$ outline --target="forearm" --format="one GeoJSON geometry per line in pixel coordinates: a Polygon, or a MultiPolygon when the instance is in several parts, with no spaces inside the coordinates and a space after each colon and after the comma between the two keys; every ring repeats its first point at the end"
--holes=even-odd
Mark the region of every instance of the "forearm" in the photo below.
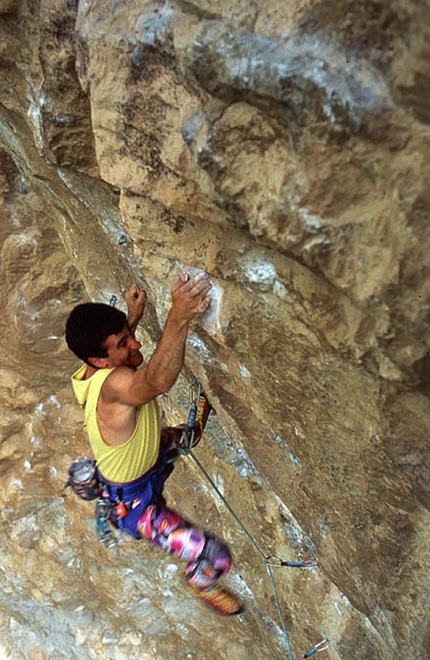
{"type": "Polygon", "coordinates": [[[184,362],[186,342],[188,331],[189,321],[177,320],[171,310],[168,315],[161,339],[146,368],[146,379],[149,386],[164,393],[168,391],[174,384],[182,368],[184,362]]]}
{"type": "Polygon", "coordinates": [[[127,317],[127,322],[131,332],[134,336],[138,325],[142,317],[142,313],[139,317],[134,313],[130,311],[129,310],[127,317]]]}
{"type": "MultiPolygon", "coordinates": [[[[161,338],[154,353],[146,366],[139,369],[121,368],[114,370],[104,386],[105,397],[127,405],[138,406],[150,401],[158,395],[167,392],[174,384],[180,372],[184,362],[187,335],[190,321],[203,313],[208,307],[211,299],[206,295],[212,286],[208,273],[202,273],[191,279],[185,275],[181,276],[171,290],[172,294],[172,306],[169,312],[161,338]]],[[[143,302],[144,291],[138,289],[135,284],[128,294],[130,301],[128,305],[130,329],[133,333],[135,328],[134,324],[140,320],[139,312],[143,310],[143,302]]]]}
{"type": "Polygon", "coordinates": [[[139,288],[137,284],[134,284],[127,292],[125,297],[127,305],[127,321],[131,332],[134,336],[137,327],[142,318],[145,307],[146,299],[146,293],[144,289],[139,288]]]}

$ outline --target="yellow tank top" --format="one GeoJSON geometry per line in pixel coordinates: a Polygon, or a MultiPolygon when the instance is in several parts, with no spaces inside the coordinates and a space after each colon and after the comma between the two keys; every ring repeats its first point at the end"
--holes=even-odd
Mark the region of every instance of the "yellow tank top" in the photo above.
{"type": "Polygon", "coordinates": [[[99,369],[90,378],[84,379],[88,365],[84,364],[72,377],[73,388],[79,403],[84,406],[84,428],[88,436],[90,444],[100,472],[107,480],[119,483],[132,481],[140,477],[156,463],[158,457],[160,441],[160,423],[158,406],[155,400],[141,406],[135,430],[130,438],[123,444],[116,446],[110,446],[103,440],[98,427],[96,416],[97,404],[102,386],[106,379],[113,369],[99,369]]]}

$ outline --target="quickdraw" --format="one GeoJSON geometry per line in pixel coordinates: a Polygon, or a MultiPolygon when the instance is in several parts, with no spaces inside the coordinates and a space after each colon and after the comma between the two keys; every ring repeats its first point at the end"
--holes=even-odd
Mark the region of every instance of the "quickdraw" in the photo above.
{"type": "Polygon", "coordinates": [[[311,649],[306,653],[303,656],[304,659],[308,658],[315,654],[328,649],[329,645],[328,640],[324,639],[322,641],[317,644],[311,649]]]}
{"type": "Polygon", "coordinates": [[[200,438],[195,443],[196,431],[196,419],[199,400],[202,393],[202,384],[196,379],[189,389],[189,393],[190,407],[186,426],[182,432],[181,436],[175,447],[169,450],[168,455],[167,463],[174,463],[181,455],[185,456],[190,454],[191,450],[198,442],[200,438]]]}
{"type": "Polygon", "coordinates": [[[188,454],[193,446],[195,435],[195,428],[197,409],[198,404],[202,390],[201,384],[197,379],[190,387],[189,396],[190,406],[186,429],[183,431],[181,439],[179,452],[182,454],[188,454]]]}
{"type": "Polygon", "coordinates": [[[275,567],[282,567],[305,568],[310,569],[318,566],[317,561],[312,558],[301,561],[289,561],[283,560],[273,555],[269,555],[265,560],[266,564],[275,567]]]}

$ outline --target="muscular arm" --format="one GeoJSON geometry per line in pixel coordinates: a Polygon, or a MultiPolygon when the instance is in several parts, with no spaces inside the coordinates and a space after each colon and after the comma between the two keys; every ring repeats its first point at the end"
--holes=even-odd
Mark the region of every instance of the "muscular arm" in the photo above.
{"type": "Polygon", "coordinates": [[[138,406],[148,402],[160,394],[168,391],[173,385],[179,374],[184,362],[186,342],[190,320],[203,313],[208,307],[210,303],[210,299],[207,294],[211,287],[210,278],[205,272],[190,280],[186,276],[182,276],[172,288],[172,305],[168,315],[162,335],[155,351],[147,365],[135,371],[125,367],[116,369],[106,381],[107,388],[104,394],[111,400],[129,406],[138,406]]]}
{"type": "Polygon", "coordinates": [[[142,318],[146,302],[146,291],[140,288],[134,283],[131,288],[127,292],[125,296],[128,311],[127,316],[127,321],[131,332],[134,336],[137,326],[142,318]]]}

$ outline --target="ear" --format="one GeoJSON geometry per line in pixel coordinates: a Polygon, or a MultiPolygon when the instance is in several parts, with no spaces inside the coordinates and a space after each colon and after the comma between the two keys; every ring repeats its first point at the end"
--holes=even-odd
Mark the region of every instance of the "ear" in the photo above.
{"type": "Polygon", "coordinates": [[[97,369],[103,368],[107,368],[109,366],[108,363],[108,358],[93,357],[89,357],[88,360],[89,364],[93,367],[97,369]]]}

